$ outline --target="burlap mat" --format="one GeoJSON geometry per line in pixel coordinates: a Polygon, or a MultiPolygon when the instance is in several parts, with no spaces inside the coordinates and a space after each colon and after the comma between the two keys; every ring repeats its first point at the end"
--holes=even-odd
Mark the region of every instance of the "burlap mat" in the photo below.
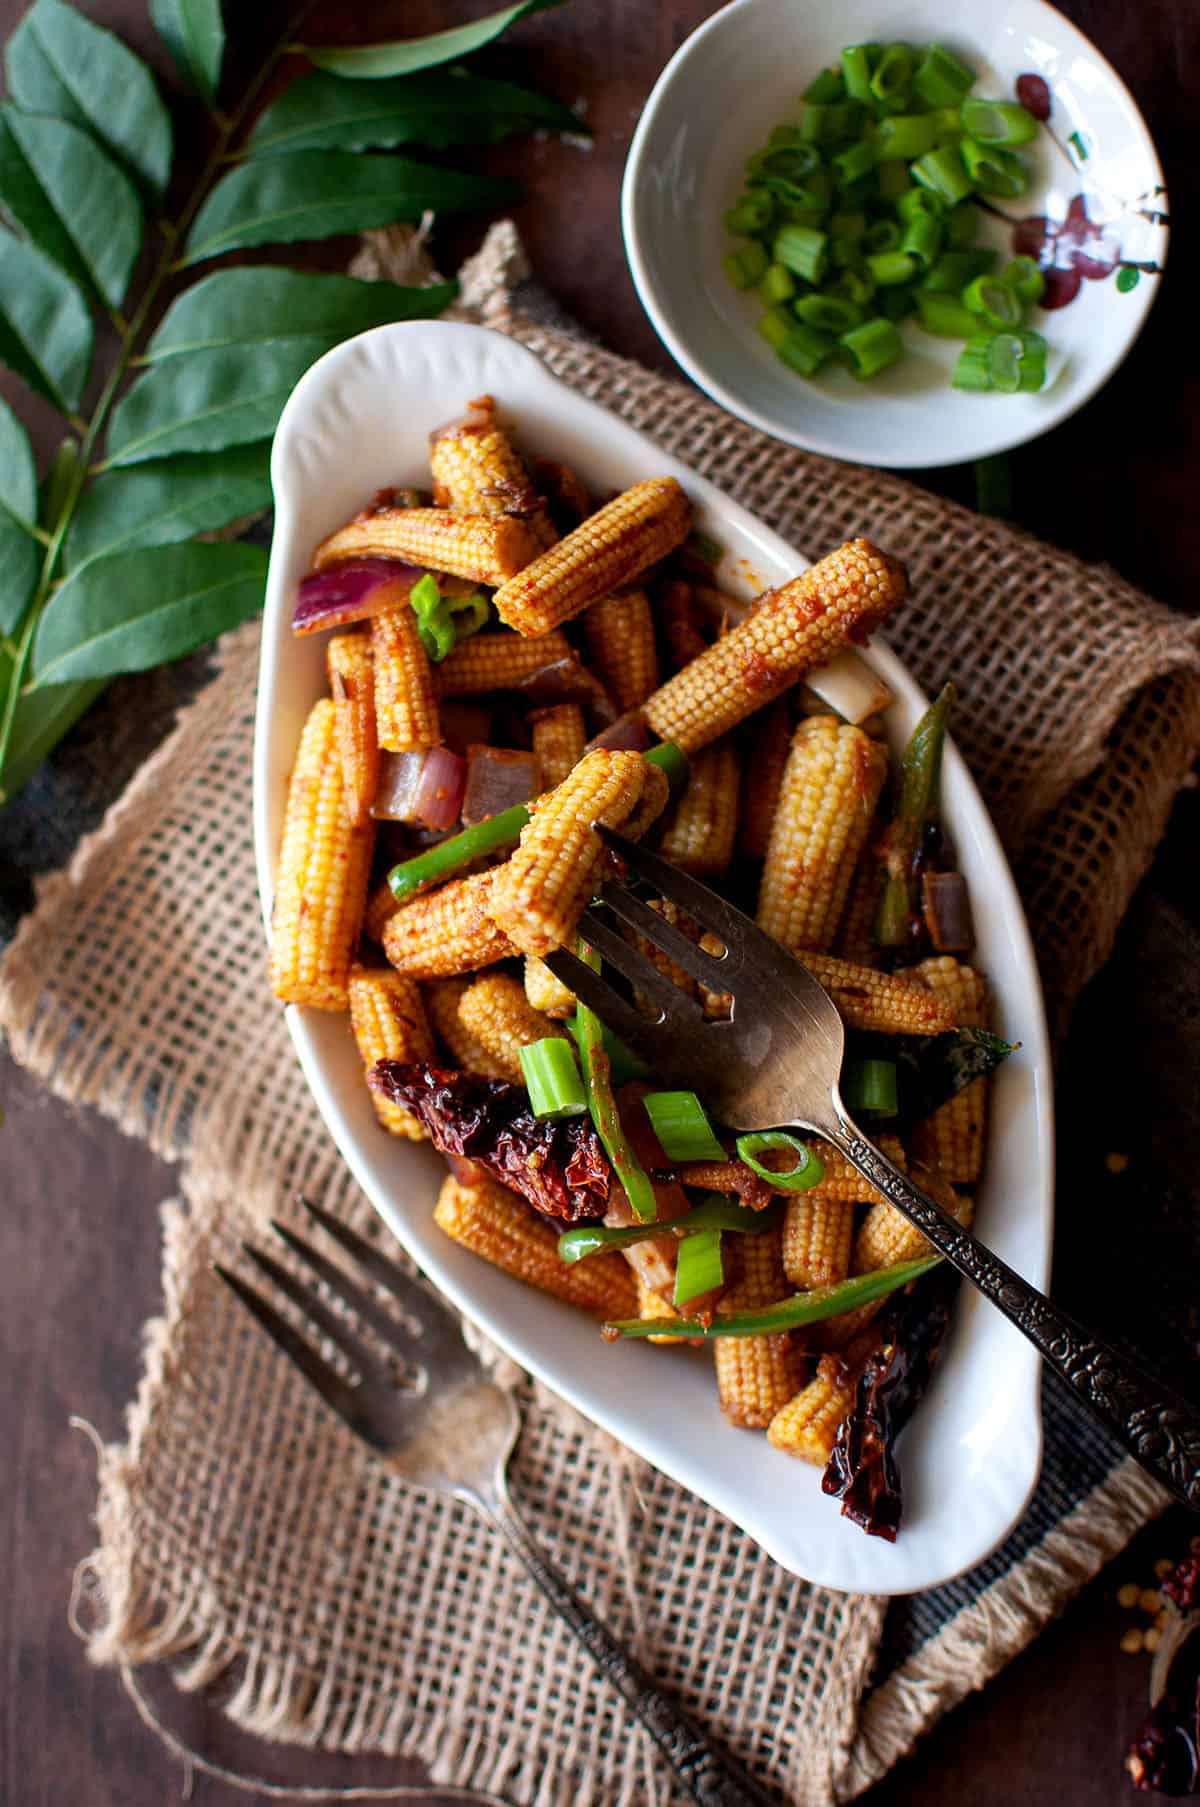
{"type": "MultiPolygon", "coordinates": [[[[499,1789],[520,1803],[632,1803],[672,1794],[647,1743],[501,1547],[464,1509],[406,1488],[378,1467],[316,1402],[214,1280],[209,1265],[300,1187],[364,1226],[371,1219],[317,1118],[268,990],[250,840],[250,759],[257,649],[252,626],[223,643],[216,674],[65,871],[47,882],[0,970],[0,1016],[15,1056],[66,1098],[93,1105],[182,1166],[183,1201],[164,1208],[164,1314],[148,1327],[146,1369],[124,1444],[104,1450],[93,1577],[93,1657],[130,1663],[169,1657],[185,1689],[225,1677],[227,1712],[267,1738],[419,1755],[438,1778],[499,1789]]],[[[908,561],[915,597],[890,637],[926,689],[952,674],[961,692],[956,734],[1016,863],[1057,1025],[1106,952],[1200,741],[1200,650],[1195,629],[1113,577],[892,478],[810,457],[738,425],[698,395],[513,308],[516,240],[498,228],[469,276],[476,312],[533,347],[563,379],[647,431],[811,554],[865,532],[908,561]]],[[[654,1671],[791,1802],[820,1804],[856,1793],[898,1757],[942,1710],[997,1669],[1162,1502],[1161,1492],[1068,1414],[1048,1442],[1047,1471],[1064,1470],[1014,1540],[976,1574],[931,1597],[924,1631],[862,1707],[884,1617],[884,1602],[818,1590],[785,1574],[717,1514],[621,1452],[545,1392],[520,1382],[527,1415],[513,1488],[559,1565],[654,1671]]]]}

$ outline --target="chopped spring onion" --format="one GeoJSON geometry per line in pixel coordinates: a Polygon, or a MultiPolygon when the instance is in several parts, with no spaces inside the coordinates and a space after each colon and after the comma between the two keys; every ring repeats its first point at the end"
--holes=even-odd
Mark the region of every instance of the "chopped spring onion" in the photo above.
{"type": "Polygon", "coordinates": [[[966,285],[976,277],[991,274],[997,260],[995,251],[980,249],[956,249],[945,251],[938,257],[921,282],[921,287],[924,292],[951,295],[957,299],[966,285]]]}
{"type": "Polygon", "coordinates": [[[796,281],[792,274],[782,263],[770,263],[759,285],[759,292],[765,302],[770,306],[775,306],[790,300],[796,295],[797,289],[796,281]]]}
{"type": "Polygon", "coordinates": [[[571,1043],[561,1036],[550,1036],[520,1047],[519,1053],[520,1064],[535,1118],[553,1120],[587,1114],[588,1104],[571,1043]]]}
{"type": "Polygon", "coordinates": [[[843,191],[872,173],[876,165],[877,155],[875,145],[869,140],[863,139],[845,149],[832,158],[831,167],[843,191]]]}
{"type": "Polygon", "coordinates": [[[870,275],[880,288],[909,283],[918,273],[916,261],[903,250],[885,250],[868,257],[867,265],[870,275]]]}
{"type": "MultiPolygon", "coordinates": [[[[401,902],[435,881],[444,878],[492,852],[516,842],[530,819],[530,813],[525,804],[517,804],[391,868],[387,875],[387,881],[395,897],[401,902]]],[[[665,742],[642,755],[648,762],[659,766],[666,774],[673,793],[686,783],[688,771],[687,757],[674,742],[665,742]]]]}
{"type": "Polygon", "coordinates": [[[963,131],[980,145],[987,147],[1017,147],[1031,142],[1038,132],[1038,121],[1026,108],[1017,103],[968,98],[961,103],[960,115],[963,131]]]}
{"type": "Polygon", "coordinates": [[[964,156],[957,147],[946,145],[932,150],[912,164],[911,171],[914,179],[949,207],[955,206],[970,194],[975,183],[965,164],[964,156]]]}
{"type": "Polygon", "coordinates": [[[956,296],[948,293],[928,292],[922,287],[916,295],[921,326],[928,332],[945,337],[969,338],[978,332],[978,317],[965,308],[956,296]]]}
{"type": "Polygon", "coordinates": [[[754,239],[738,250],[727,253],[722,260],[722,267],[734,286],[744,290],[754,287],[764,274],[770,262],[767,251],[754,239]]]}
{"type": "Polygon", "coordinates": [[[1001,280],[1015,292],[1021,302],[1026,306],[1034,306],[1040,302],[1045,292],[1045,279],[1037,264],[1029,256],[1017,256],[1007,264],[1001,274],[1001,280]]]}
{"type": "Polygon", "coordinates": [[[688,1320],[683,1326],[678,1319],[635,1319],[604,1324],[603,1333],[608,1340],[666,1335],[706,1338],[755,1336],[793,1329],[834,1317],[872,1302],[916,1280],[941,1263],[940,1255],[872,1271],[828,1286],[801,1293],[761,1309],[716,1318],[710,1323],[688,1320]]]}
{"type": "Polygon", "coordinates": [[[725,1161],[725,1149],[715,1135],[695,1091],[650,1091],[642,1100],[655,1134],[669,1161],[679,1163],[699,1161],[725,1161]]]}
{"type": "Polygon", "coordinates": [[[898,249],[901,241],[902,231],[900,224],[894,220],[885,219],[872,222],[863,235],[863,249],[868,255],[884,253],[898,249]]]}
{"type": "Polygon", "coordinates": [[[862,112],[857,103],[839,100],[832,104],[806,104],[800,131],[805,141],[815,146],[825,146],[843,143],[855,133],[862,112]]]}
{"type": "Polygon", "coordinates": [[[983,193],[1009,198],[1023,194],[1028,186],[1028,175],[1020,160],[1009,151],[980,145],[970,137],[964,137],[959,148],[962,165],[965,169],[970,185],[983,193]]]}
{"type": "Polygon", "coordinates": [[[807,281],[817,284],[823,275],[827,258],[827,234],[809,227],[789,224],[783,227],[775,237],[773,248],[773,261],[780,263],[807,281]]]}
{"type": "Polygon", "coordinates": [[[875,317],[843,334],[838,342],[851,359],[852,374],[865,380],[898,361],[903,356],[903,344],[894,324],[885,318],[875,317]]]}
{"type": "Polygon", "coordinates": [[[952,377],[953,386],[962,390],[995,391],[1007,394],[1038,391],[1044,386],[1046,377],[1046,343],[1038,334],[1028,331],[1009,331],[986,334],[969,339],[958,359],[952,377]]]}
{"type": "Polygon", "coordinates": [[[935,148],[936,124],[933,116],[929,114],[900,115],[884,118],[877,127],[876,140],[879,158],[889,160],[897,159],[910,162],[935,148]]]}
{"type": "Polygon", "coordinates": [[[884,202],[897,202],[912,188],[906,163],[901,160],[886,158],[877,164],[876,175],[879,197],[884,202]]]}
{"type": "Polygon", "coordinates": [[[981,275],[969,282],[962,292],[962,304],[989,325],[998,329],[1009,328],[1020,324],[1023,312],[1021,300],[1013,288],[998,279],[981,275]]]}
{"type": "Polygon", "coordinates": [[[816,374],[833,354],[834,344],[832,340],[801,322],[794,322],[787,335],[776,347],[777,355],[792,368],[802,375],[809,376],[816,374]]]}
{"type": "Polygon", "coordinates": [[[938,256],[943,238],[943,226],[939,219],[925,217],[912,220],[905,229],[898,249],[915,260],[923,271],[928,271],[938,256]]]}
{"type": "Polygon", "coordinates": [[[937,108],[959,106],[969,92],[975,78],[973,72],[945,46],[935,42],[929,46],[913,78],[913,85],[917,93],[929,106],[937,108]]]}
{"type": "Polygon", "coordinates": [[[757,234],[769,228],[774,212],[774,204],[770,195],[761,189],[746,194],[725,214],[724,222],[727,230],[736,236],[757,234]]]}
{"type": "Polygon", "coordinates": [[[777,1188],[788,1191],[804,1191],[819,1183],[824,1177],[824,1165],[806,1144],[785,1131],[769,1131],[741,1135],[736,1142],[737,1156],[756,1174],[777,1188]],[[782,1172],[764,1165],[756,1158],[761,1153],[785,1151],[793,1155],[793,1167],[782,1172]]]}
{"type": "MultiPolygon", "coordinates": [[[[877,102],[888,103],[902,96],[906,97],[913,77],[915,60],[912,50],[907,44],[895,43],[884,50],[870,78],[869,86],[871,94],[877,102]]],[[[910,153],[897,152],[897,156],[910,153]]]]}
{"type": "Polygon", "coordinates": [[[669,1220],[621,1226],[587,1223],[574,1226],[558,1237],[557,1252],[562,1261],[572,1264],[593,1254],[626,1248],[650,1239],[671,1234],[682,1236],[693,1230],[709,1229],[754,1234],[777,1228],[781,1222],[784,1208],[783,1201],[777,1200],[763,1210],[755,1210],[734,1202],[722,1194],[709,1193],[691,1210],[669,1220]]]}
{"type": "Polygon", "coordinates": [[[846,94],[852,99],[870,106],[874,98],[871,88],[872,63],[878,52],[878,47],[869,43],[845,47],[841,54],[841,70],[846,94]]]}
{"type": "Polygon", "coordinates": [[[810,294],[795,302],[793,310],[796,317],[816,330],[837,336],[846,332],[863,321],[864,315],[863,308],[839,296],[824,294],[810,294]]]}
{"type": "MultiPolygon", "coordinates": [[[[577,1004],[576,1019],[579,1052],[588,1106],[592,1121],[616,1177],[623,1186],[635,1217],[642,1222],[653,1221],[657,1215],[657,1201],[652,1182],[639,1161],[624,1132],[613,1092],[610,1058],[604,1046],[601,1020],[581,1001],[577,1004]]],[[[581,942],[579,948],[580,957],[598,969],[600,960],[581,942]]]]}
{"type": "Polygon", "coordinates": [[[777,352],[792,331],[796,322],[790,312],[783,306],[773,306],[759,317],[755,327],[760,334],[777,352]]]}
{"type": "Polygon", "coordinates": [[[822,106],[838,102],[844,98],[846,92],[841,70],[837,68],[828,67],[821,70],[803,94],[802,99],[808,104],[822,106]]]}
{"type": "Polygon", "coordinates": [[[896,211],[900,219],[906,225],[919,218],[929,218],[940,220],[946,218],[946,211],[938,197],[927,188],[914,186],[909,188],[897,201],[896,211]]]}
{"type": "Polygon", "coordinates": [[[684,1236],[678,1248],[673,1303],[677,1308],[723,1285],[724,1279],[721,1245],[722,1232],[714,1227],[695,1231],[684,1236]]]}
{"type": "Polygon", "coordinates": [[[888,286],[882,289],[878,297],[878,310],[888,322],[897,323],[905,319],[916,311],[916,288],[910,284],[888,286]]]}
{"type": "Polygon", "coordinates": [[[895,1116],[898,1110],[897,1068],[894,1062],[880,1059],[849,1060],[842,1074],[841,1088],[844,1101],[850,1110],[878,1116],[895,1116]]]}

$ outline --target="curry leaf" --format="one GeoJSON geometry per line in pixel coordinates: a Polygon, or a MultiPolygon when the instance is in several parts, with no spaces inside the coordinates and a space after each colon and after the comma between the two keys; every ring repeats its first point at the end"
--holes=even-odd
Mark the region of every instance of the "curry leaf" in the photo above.
{"type": "Polygon", "coordinates": [[[186,543],[117,553],[91,562],[65,581],[42,616],[34,642],[32,666],[34,687],[142,670],[182,656],[254,615],[261,606],[268,558],[262,549],[240,543],[186,543]]]}
{"type": "Polygon", "coordinates": [[[418,221],[426,210],[456,210],[491,207],[511,201],[521,190],[508,181],[439,168],[399,157],[371,158],[348,153],[308,151],[251,160],[224,177],[202,207],[187,241],[185,262],[194,263],[228,251],[261,244],[321,238],[379,227],[399,221],[418,221]]]}
{"type": "Polygon", "coordinates": [[[150,0],[150,13],[153,22],[181,73],[201,95],[210,101],[214,99],[220,80],[225,42],[220,0],[150,0]]]}
{"type": "Polygon", "coordinates": [[[63,0],[37,0],[7,43],[6,68],[11,96],[25,112],[52,116],[89,129],[155,194],[162,193],[171,168],[172,124],[148,67],[113,34],[99,27],[63,0]]]}
{"type": "Polygon", "coordinates": [[[64,413],[77,408],[90,368],[94,337],[93,319],[79,289],[59,267],[34,246],[20,239],[0,228],[0,358],[64,413]]]}
{"type": "Polygon", "coordinates": [[[65,547],[69,571],[99,556],[138,547],[174,542],[224,527],[271,504],[269,443],[256,443],[215,454],[167,458],[99,476],[82,494],[65,547]]]}
{"type": "Polygon", "coordinates": [[[307,336],[327,336],[330,345],[372,327],[402,320],[433,317],[441,313],[458,292],[456,283],[443,283],[420,289],[403,287],[386,281],[363,281],[337,275],[308,274],[275,267],[249,267],[220,271],[197,282],[176,299],[147,347],[146,358],[153,361],[202,349],[307,336]]]}
{"type": "MultiPolygon", "coordinates": [[[[12,733],[3,765],[0,769],[0,802],[6,802],[31,778],[53,749],[106,686],[105,678],[59,684],[28,692],[21,696],[16,708],[12,733]]],[[[0,663],[0,678],[8,676],[4,666],[0,663]]]]}
{"type": "Polygon", "coordinates": [[[115,308],[122,301],[140,249],[142,232],[142,205],[133,183],[87,133],[59,119],[29,115],[8,104],[0,109],[0,201],[29,237],[79,283],[91,288],[115,308]]]}
{"type": "Polygon", "coordinates": [[[524,0],[468,24],[416,38],[358,47],[332,46],[301,46],[303,53],[319,68],[356,79],[372,79],[407,74],[457,59],[489,43],[518,19],[562,2],[559,0],[524,0]]]}
{"type": "Polygon", "coordinates": [[[461,69],[447,69],[364,84],[318,71],[292,84],[260,117],[248,142],[251,153],[263,154],[316,149],[359,150],[415,142],[434,147],[497,142],[517,131],[539,129],[571,133],[586,132],[585,124],[563,104],[514,84],[490,80],[461,69]]]}
{"type": "Polygon", "coordinates": [[[10,408],[0,400],[0,633],[11,634],[22,618],[36,583],[40,553],[32,533],[37,511],[37,474],[31,445],[25,429],[10,408]]]}
{"type": "Polygon", "coordinates": [[[228,446],[253,442],[271,435],[288,394],[311,364],[331,346],[329,336],[313,336],[280,342],[220,347],[162,361],[139,380],[115,409],[108,441],[108,464],[117,467],[181,453],[219,451],[228,446]]]}

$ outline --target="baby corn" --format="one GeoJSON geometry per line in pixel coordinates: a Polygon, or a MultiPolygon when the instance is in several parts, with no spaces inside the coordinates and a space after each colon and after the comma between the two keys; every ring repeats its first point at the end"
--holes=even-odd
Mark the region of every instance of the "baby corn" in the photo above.
{"type": "MultiPolygon", "coordinates": [[[[637,1297],[637,1316],[642,1319],[671,1319],[679,1316],[672,1302],[661,1293],[654,1289],[639,1271],[634,1269],[637,1297]]],[[[701,1346],[704,1339],[660,1334],[648,1337],[646,1341],[658,1345],[690,1344],[694,1346],[701,1346]]]]}
{"type": "Polygon", "coordinates": [[[516,951],[489,914],[496,869],[453,880],[404,904],[383,926],[383,948],[393,967],[417,979],[432,979],[463,974],[495,963],[516,951]]]}
{"type": "Polygon", "coordinates": [[[471,636],[457,645],[436,668],[437,691],[444,697],[472,695],[515,687],[549,664],[572,658],[572,650],[563,634],[552,632],[532,640],[507,632],[483,632],[471,636]]]}
{"type": "MultiPolygon", "coordinates": [[[[825,1169],[823,1178],[815,1187],[788,1199],[783,1230],[783,1263],[788,1280],[801,1291],[843,1280],[850,1273],[856,1205],[882,1203],[881,1194],[830,1144],[818,1141],[813,1146],[825,1169]]],[[[902,1170],[907,1166],[903,1149],[896,1137],[880,1136],[879,1148],[902,1170]]]]}
{"type": "Polygon", "coordinates": [[[378,781],[380,747],[377,739],[373,659],[370,639],[362,633],[332,634],[327,644],[327,670],[335,707],[336,732],[344,779],[347,814],[353,826],[362,827],[369,821],[378,781]]]}
{"type": "Polygon", "coordinates": [[[328,698],[315,703],[302,733],[289,787],[271,930],[270,981],[273,992],[284,1001],[335,1011],[347,1009],[347,981],[362,921],[374,839],[374,826],[352,827],[346,810],[344,774],[337,744],[335,704],[328,698]]]}
{"type": "Polygon", "coordinates": [[[854,1405],[858,1376],[846,1361],[836,1354],[825,1354],[819,1361],[815,1377],[780,1408],[771,1419],[767,1431],[768,1439],[774,1447],[823,1467],[832,1453],[839,1427],[854,1405]]]}
{"type": "MultiPolygon", "coordinates": [[[[355,966],[351,971],[347,989],[352,1027],[359,1052],[367,1071],[382,1059],[410,1062],[427,1059],[433,1054],[433,1042],[418,985],[390,969],[355,966]]],[[[428,1140],[428,1132],[417,1118],[402,1106],[371,1092],[379,1122],[391,1133],[409,1140],[428,1140]]]]}
{"type": "Polygon", "coordinates": [[[374,666],[376,727],[380,746],[389,751],[424,750],[441,743],[436,691],[431,666],[420,640],[416,616],[406,600],[381,612],[372,621],[371,632],[374,666]]]}
{"type": "Polygon", "coordinates": [[[540,549],[552,544],[558,537],[526,467],[505,431],[497,423],[493,397],[485,396],[470,404],[467,416],[431,436],[430,455],[435,504],[461,514],[480,516],[512,516],[525,521],[540,549]]]}
{"type": "MultiPolygon", "coordinates": [[[[538,710],[530,716],[533,750],[540,761],[543,789],[552,789],[561,783],[584,755],[586,735],[583,713],[579,703],[565,703],[538,710]]],[[[539,642],[526,642],[535,646],[539,642]]]]}
{"type": "Polygon", "coordinates": [[[574,1014],[577,1003],[574,993],[554,975],[541,959],[527,955],[524,964],[524,986],[527,1002],[536,1010],[553,1018],[562,1019],[574,1014]]]}
{"type": "Polygon", "coordinates": [[[660,854],[682,870],[700,878],[719,877],[727,871],[732,859],[737,830],[740,777],[739,758],[731,739],[727,737],[692,756],[686,790],[666,817],[659,845],[660,854]]]}
{"type": "Polygon", "coordinates": [[[547,1037],[564,1033],[552,1019],[536,1010],[529,1004],[522,984],[508,975],[491,973],[469,984],[459,1001],[458,1014],[461,1024],[475,1039],[495,1064],[501,1077],[518,1084],[524,1083],[519,1053],[522,1047],[547,1037]]]}
{"type": "Polygon", "coordinates": [[[795,955],[830,994],[846,1026],[870,1032],[913,1035],[937,1035],[955,1027],[954,1011],[946,999],[937,998],[925,987],[899,975],[889,975],[823,954],[801,951],[795,955]]]}
{"type": "Polygon", "coordinates": [[[384,929],[387,923],[400,907],[385,878],[372,889],[367,899],[362,928],[362,933],[377,944],[382,946],[384,929]]]}
{"type": "MultiPolygon", "coordinates": [[[[989,1080],[982,1076],[956,1094],[916,1127],[913,1139],[914,1158],[936,1168],[955,1185],[971,1187],[980,1179],[983,1163],[989,1080]]],[[[959,1025],[983,1028],[992,1026],[987,981],[979,972],[948,955],[929,958],[910,970],[910,976],[926,984],[933,993],[949,1004],[959,1025]]]]}
{"type": "Polygon", "coordinates": [[[761,598],[752,613],[648,699],[644,712],[657,733],[690,753],[711,742],[794,684],[805,671],[828,660],[852,638],[860,640],[875,630],[904,597],[907,586],[903,567],[862,538],[845,544],[801,576],[761,598]]]}
{"type": "Polygon", "coordinates": [[[691,511],[688,499],[674,478],[658,478],[638,483],[596,512],[499,588],[493,599],[500,618],[525,636],[542,634],[585,609],[590,604],[628,584],[681,543],[689,530],[691,511]]]}
{"type": "Polygon", "coordinates": [[[674,581],[666,586],[659,605],[659,613],[673,671],[678,671],[705,651],[709,643],[700,627],[691,587],[686,582],[674,581]]]}
{"type": "Polygon", "coordinates": [[[644,589],[632,589],[595,601],[581,618],[589,664],[595,671],[621,714],[639,708],[659,683],[658,660],[650,606],[644,589]]]}
{"type": "Polygon", "coordinates": [[[441,1188],[434,1214],[436,1224],[456,1242],[523,1281],[605,1320],[634,1316],[637,1310],[636,1287],[632,1271],[619,1254],[605,1252],[569,1266],[558,1258],[556,1233],[534,1215],[518,1196],[489,1178],[467,1187],[448,1177],[441,1188]]]}
{"type": "Polygon", "coordinates": [[[347,558],[385,557],[488,585],[503,585],[538,555],[538,543],[526,522],[507,516],[460,515],[441,508],[383,508],[367,511],[323,541],[314,554],[315,571],[347,558]]]}
{"type": "Polygon", "coordinates": [[[492,873],[494,883],[489,907],[495,923],[512,944],[528,954],[542,955],[568,943],[593,890],[605,848],[594,829],[597,822],[631,832],[644,828],[666,801],[668,786],[663,773],[636,753],[597,748],[585,756],[559,787],[539,800],[511,858],[492,873]]]}
{"type": "Polygon", "coordinates": [[[858,729],[829,714],[807,718],[797,727],[785,767],[763,869],[757,913],[758,924],[793,954],[803,949],[828,950],[844,909],[853,873],[867,836],[887,770],[886,750],[858,729]]]}
{"type": "Polygon", "coordinates": [[[507,1078],[500,1062],[494,1058],[462,1020],[461,1009],[462,999],[473,981],[462,977],[435,980],[424,987],[429,1017],[439,1040],[449,1052],[456,1066],[468,1072],[491,1078],[507,1078]]]}
{"type": "MultiPolygon", "coordinates": [[[[802,1339],[793,1331],[760,1336],[717,1338],[714,1343],[718,1392],[722,1410],[733,1424],[748,1428],[765,1428],[798,1387],[804,1360],[802,1339]]],[[[738,1261],[737,1279],[717,1304],[717,1317],[741,1310],[757,1309],[786,1297],[789,1290],[783,1269],[780,1232],[772,1230],[739,1238],[725,1258],[738,1261]]]]}
{"type": "Polygon", "coordinates": [[[869,835],[852,878],[845,910],[833,942],[833,950],[839,957],[860,965],[872,967],[879,965],[880,951],[874,938],[873,927],[882,887],[882,867],[869,835]]]}
{"type": "MultiPolygon", "coordinates": [[[[856,1233],[852,1250],[851,1271],[856,1274],[869,1272],[924,1258],[933,1252],[927,1239],[896,1207],[882,1200],[868,1209],[856,1233]]],[[[830,1348],[842,1348],[880,1312],[884,1300],[878,1300],[828,1320],[821,1326],[823,1343],[830,1348]]],[[[968,1227],[973,1209],[970,1201],[956,1194],[944,1178],[928,1168],[921,1168],[914,1176],[922,1187],[959,1222],[968,1227]]]]}
{"type": "Polygon", "coordinates": [[[792,731],[790,699],[780,698],[749,725],[743,747],[743,775],[740,811],[739,848],[745,856],[760,859],[765,856],[779,801],[784,771],[791,745],[792,731]]]}

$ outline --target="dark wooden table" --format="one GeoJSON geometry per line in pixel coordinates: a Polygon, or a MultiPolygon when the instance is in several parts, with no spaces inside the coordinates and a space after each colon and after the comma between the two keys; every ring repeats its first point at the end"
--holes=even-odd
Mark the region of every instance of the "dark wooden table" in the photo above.
{"type": "MultiPolygon", "coordinates": [[[[72,1568],[91,1545],[95,1461],[73,1413],[115,1440],[139,1373],[139,1329],[160,1299],[156,1204],[172,1192],[171,1171],[93,1116],[57,1105],[0,1056],[0,1090],[6,1115],[0,1152],[0,1311],[3,1576],[0,1621],[5,1683],[0,1733],[0,1799],[9,1807],[145,1807],[179,1798],[180,1767],[139,1723],[112,1673],[92,1671],[65,1618],[72,1568]]],[[[486,58],[491,71],[537,83],[586,109],[596,137],[589,151],[549,141],[503,146],[485,156],[488,168],[520,174],[529,190],[516,215],[538,273],[572,313],[605,342],[663,370],[671,368],[633,294],[621,251],[617,202],[623,161],[642,100],[674,47],[713,8],[702,0],[575,0],[563,10],[532,18],[486,58]]],[[[1190,1526],[1176,1513],[1151,1529],[995,1682],[948,1717],[868,1799],[873,1807],[913,1801],[1007,1807],[1014,1797],[1047,1807],[1103,1807],[1127,1795],[1119,1767],[1125,1739],[1144,1702],[1148,1659],[1121,1654],[1115,1588],[1125,1578],[1145,1579],[1159,1553],[1182,1549],[1190,1526]]],[[[1078,417],[1014,458],[1015,513],[1024,524],[1193,611],[1200,591],[1200,411],[1186,287],[1178,267],[1141,342],[1107,390],[1078,417]]],[[[1195,851],[1200,814],[1195,793],[1182,797],[1168,838],[1107,971],[1089,990],[1064,1064],[1060,1100],[1064,1153],[1057,1286],[1064,1300],[1115,1332],[1123,1320],[1126,1261],[1090,1226],[1103,1157],[1094,1129],[1107,1107],[1130,1118],[1141,1103],[1159,1109],[1159,1132],[1169,1137],[1151,1018],[1143,1013],[1147,941],[1169,908],[1196,922],[1195,851]],[[1129,1039],[1119,1078],[1096,1055],[1115,1022],[1129,1039]]],[[[1120,0],[1067,0],[1065,9],[1122,71],[1155,131],[1185,245],[1198,189],[1192,148],[1197,52],[1195,0],[1161,0],[1151,9],[1120,0]]],[[[150,1682],[172,1725],[195,1747],[243,1771],[315,1787],[420,1780],[413,1766],[380,1759],[348,1760],[259,1743],[233,1730],[210,1701],[174,1695],[159,1677],[150,1682]]],[[[429,30],[479,6],[360,0],[322,9],[321,34],[355,40],[429,30]]],[[[158,63],[142,0],[88,0],[93,16],[118,28],[158,63]]],[[[219,1807],[244,1799],[225,1783],[197,1778],[193,1799],[219,1807]]],[[[969,501],[970,471],[945,471],[921,479],[969,501]]],[[[444,266],[479,239],[478,222],[441,241],[444,266]]],[[[46,447],[52,422],[22,393],[18,404],[46,447]]],[[[0,0],[0,28],[6,36],[24,9],[21,0],[0,0]]],[[[226,7],[237,36],[242,8],[226,7]]]]}

